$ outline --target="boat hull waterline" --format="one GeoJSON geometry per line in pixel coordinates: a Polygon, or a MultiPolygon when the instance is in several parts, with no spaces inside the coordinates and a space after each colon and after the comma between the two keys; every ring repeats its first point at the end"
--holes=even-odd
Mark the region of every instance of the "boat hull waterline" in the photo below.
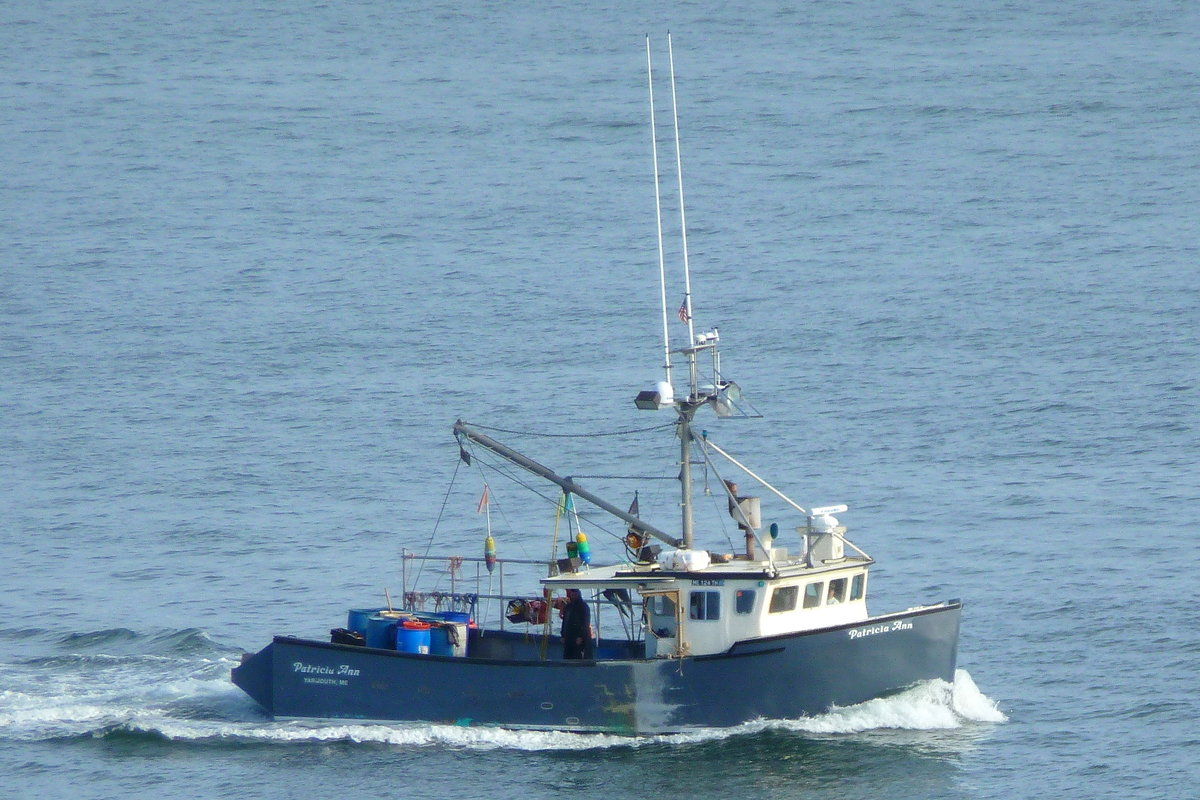
{"type": "MultiPolygon", "coordinates": [[[[276,719],[328,719],[379,722],[414,722],[639,735],[677,732],[696,728],[729,727],[758,719],[795,719],[897,693],[919,682],[934,679],[954,681],[961,605],[955,601],[873,618],[859,623],[737,642],[727,653],[678,658],[567,661],[537,658],[541,634],[472,630],[467,652],[486,651],[497,657],[462,657],[416,654],[282,636],[232,670],[233,681],[276,719]]],[[[556,637],[549,637],[548,648],[561,647],[556,637]]]]}

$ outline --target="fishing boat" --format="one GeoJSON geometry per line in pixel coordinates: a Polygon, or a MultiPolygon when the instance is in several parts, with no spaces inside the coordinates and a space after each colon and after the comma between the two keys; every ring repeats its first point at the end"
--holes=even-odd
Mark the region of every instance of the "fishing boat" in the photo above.
{"type": "Polygon", "coordinates": [[[802,508],[697,428],[697,415],[752,416],[739,386],[721,372],[719,330],[695,330],[684,216],[673,54],[668,41],[685,297],[675,316],[688,327],[686,343],[673,347],[669,328],[652,62],[649,38],[647,49],[663,337],[663,377],[634,399],[636,409],[674,414],[673,422],[658,427],[678,439],[679,531],[666,531],[643,517],[637,499],[626,509],[460,419],[452,425],[462,464],[486,457],[519,468],[554,487],[556,502],[550,559],[497,558],[486,483],[477,510],[489,513],[482,556],[402,552],[399,603],[349,608],[346,624],[319,638],[280,636],[232,670],[232,680],[276,719],[404,721],[640,735],[739,725],[755,719],[796,719],[900,692],[922,681],[954,678],[961,604],[951,599],[874,616],[866,609],[872,558],[850,542],[838,517],[849,510],[844,504],[802,508]],[[693,478],[697,467],[713,480],[739,535],[722,551],[698,545],[693,478]],[[610,564],[593,563],[591,545],[578,519],[581,502],[620,521],[624,551],[610,564]],[[541,570],[535,591],[509,594],[504,588],[519,571],[541,570]],[[448,588],[422,592],[419,579],[429,573],[451,578],[448,588]],[[721,477],[725,470],[762,488],[758,496],[721,477]],[[560,614],[573,618],[571,631],[557,631],[560,614]],[[445,558],[446,570],[424,570],[426,563],[445,558]]]}

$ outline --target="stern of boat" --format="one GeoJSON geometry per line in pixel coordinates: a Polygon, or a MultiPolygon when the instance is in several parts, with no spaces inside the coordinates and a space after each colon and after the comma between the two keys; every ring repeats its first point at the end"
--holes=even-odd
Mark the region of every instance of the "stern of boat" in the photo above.
{"type": "Polygon", "coordinates": [[[231,674],[232,682],[263,707],[269,715],[273,713],[273,654],[274,642],[256,653],[243,653],[241,665],[232,669],[231,674]]]}

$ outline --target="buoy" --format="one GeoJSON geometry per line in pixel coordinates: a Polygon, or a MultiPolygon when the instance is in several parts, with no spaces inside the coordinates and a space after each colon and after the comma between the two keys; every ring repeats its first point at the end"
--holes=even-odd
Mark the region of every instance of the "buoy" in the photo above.
{"type": "Polygon", "coordinates": [[[484,557],[487,570],[490,574],[494,571],[497,560],[496,555],[496,550],[494,538],[490,534],[485,538],[484,551],[484,557]]]}
{"type": "Polygon", "coordinates": [[[586,536],[582,531],[576,534],[576,551],[579,558],[584,565],[590,565],[590,548],[586,536]]]}

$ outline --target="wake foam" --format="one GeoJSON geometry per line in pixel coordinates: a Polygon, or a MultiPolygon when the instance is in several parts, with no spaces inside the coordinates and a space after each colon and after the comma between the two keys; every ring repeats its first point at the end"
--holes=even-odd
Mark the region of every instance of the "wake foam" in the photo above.
{"type": "Polygon", "coordinates": [[[896,696],[868,701],[855,706],[834,709],[823,715],[795,720],[782,720],[768,722],[773,727],[808,733],[833,734],[849,734],[882,729],[923,730],[942,730],[958,728],[968,723],[979,722],[1000,723],[1008,720],[994,701],[982,694],[967,671],[958,669],[953,684],[940,680],[926,681],[896,696]]]}
{"type": "MultiPolygon", "coordinates": [[[[372,724],[268,721],[259,707],[229,682],[229,671],[238,661],[231,655],[216,657],[181,656],[181,651],[213,647],[194,632],[186,631],[162,637],[137,637],[141,655],[115,656],[98,654],[32,659],[20,664],[0,665],[6,689],[0,692],[0,738],[25,741],[70,738],[110,738],[138,737],[177,743],[254,743],[273,746],[300,743],[370,743],[402,748],[439,747],[469,750],[565,751],[693,744],[764,733],[818,737],[861,734],[868,732],[948,730],[1007,720],[994,701],[983,695],[965,670],[957,670],[954,682],[928,681],[894,696],[799,719],[758,720],[731,728],[698,729],[674,734],[638,737],[412,723],[372,724]],[[176,655],[154,655],[144,651],[172,652],[176,655]]],[[[131,641],[127,633],[101,632],[110,645],[131,641]]]]}
{"type": "Polygon", "coordinates": [[[5,636],[22,646],[37,640],[39,654],[0,665],[0,738],[28,741],[104,735],[125,725],[145,725],[148,731],[178,719],[256,719],[240,698],[233,704],[237,691],[229,682],[229,671],[237,662],[231,649],[219,645],[198,629],[169,630],[146,634],[119,628],[47,638],[43,631],[4,631],[5,636]],[[46,655],[47,645],[64,653],[46,655]]]}

